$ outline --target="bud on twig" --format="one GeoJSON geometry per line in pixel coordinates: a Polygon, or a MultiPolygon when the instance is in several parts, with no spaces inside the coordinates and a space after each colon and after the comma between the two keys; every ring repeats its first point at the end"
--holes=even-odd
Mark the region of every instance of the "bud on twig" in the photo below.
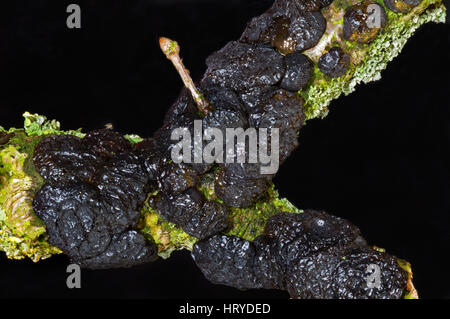
{"type": "Polygon", "coordinates": [[[209,103],[197,89],[188,71],[185,67],[179,55],[180,51],[180,47],[177,42],[167,38],[161,37],[159,41],[161,49],[168,59],[172,62],[179,74],[183,81],[186,88],[191,92],[192,96],[198,107],[200,112],[205,116],[211,109],[209,103]]]}

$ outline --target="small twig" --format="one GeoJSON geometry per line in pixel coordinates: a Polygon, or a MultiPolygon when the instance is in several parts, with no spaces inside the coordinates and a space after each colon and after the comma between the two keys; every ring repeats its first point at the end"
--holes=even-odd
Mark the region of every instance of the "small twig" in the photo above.
{"type": "Polygon", "coordinates": [[[211,109],[209,103],[197,89],[189,73],[188,69],[186,69],[179,55],[180,51],[180,47],[177,42],[167,38],[161,37],[159,41],[161,49],[168,59],[172,62],[179,74],[183,81],[185,86],[191,93],[193,98],[197,105],[200,112],[205,116],[211,109]]]}

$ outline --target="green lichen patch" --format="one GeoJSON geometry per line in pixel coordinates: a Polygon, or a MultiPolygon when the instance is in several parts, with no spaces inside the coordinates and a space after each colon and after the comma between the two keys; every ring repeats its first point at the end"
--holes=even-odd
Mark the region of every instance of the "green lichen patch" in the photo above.
{"type": "Polygon", "coordinates": [[[124,135],[124,138],[130,142],[133,146],[143,141],[144,139],[137,135],[133,134],[126,134],[128,135],[124,135]]]}
{"type": "Polygon", "coordinates": [[[141,219],[137,229],[147,238],[154,240],[158,248],[158,255],[165,259],[169,258],[173,251],[183,249],[192,250],[193,246],[197,240],[196,238],[191,236],[186,233],[179,227],[174,224],[167,221],[161,216],[156,208],[151,206],[150,199],[158,195],[158,193],[156,192],[149,195],[149,197],[141,212],[141,219]]]}
{"type": "Polygon", "coordinates": [[[61,128],[60,122],[53,120],[48,120],[45,116],[37,114],[30,114],[28,111],[23,114],[24,120],[24,130],[28,136],[33,136],[56,135],[67,134],[74,135],[80,137],[86,136],[81,131],[81,129],[75,130],[62,131],[61,128]]]}
{"type": "Polygon", "coordinates": [[[230,221],[231,229],[225,233],[230,236],[237,236],[252,241],[258,236],[262,234],[268,219],[278,213],[283,212],[300,213],[303,211],[298,209],[286,199],[280,199],[278,193],[273,186],[268,191],[265,197],[247,209],[231,208],[230,221]]]}

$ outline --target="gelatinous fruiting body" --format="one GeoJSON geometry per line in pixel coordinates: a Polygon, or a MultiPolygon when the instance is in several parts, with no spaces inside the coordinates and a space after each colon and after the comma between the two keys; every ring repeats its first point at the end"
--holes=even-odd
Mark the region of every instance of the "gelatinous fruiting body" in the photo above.
{"type": "Polygon", "coordinates": [[[205,200],[200,192],[193,188],[191,188],[179,195],[175,196],[164,194],[154,199],[152,204],[156,207],[161,215],[169,221],[183,228],[184,231],[190,235],[200,239],[204,239],[227,229],[228,225],[228,208],[222,204],[205,200]]]}
{"type": "Polygon", "coordinates": [[[369,248],[360,233],[359,229],[347,221],[322,212],[306,211],[300,214],[281,213],[274,216],[268,221],[264,234],[258,237],[252,242],[238,238],[220,235],[198,242],[194,247],[192,254],[195,262],[199,266],[206,278],[214,283],[227,285],[242,289],[266,288],[287,290],[292,298],[312,299],[323,298],[356,298],[399,299],[406,287],[408,278],[407,272],[400,266],[395,258],[385,253],[369,248]],[[375,268],[378,278],[372,277],[373,272],[375,268]]]}
{"type": "Polygon", "coordinates": [[[386,14],[384,8],[379,4],[370,0],[366,0],[348,8],[344,16],[344,24],[343,35],[346,40],[363,43],[369,43],[375,39],[379,33],[384,28],[386,21],[386,14]]]}
{"type": "Polygon", "coordinates": [[[4,144],[8,143],[8,142],[14,135],[13,133],[9,133],[9,134],[5,132],[0,132],[0,145],[4,145],[4,144]]]}
{"type": "Polygon", "coordinates": [[[283,56],[271,48],[238,42],[229,42],[224,48],[210,56],[207,60],[207,64],[208,68],[205,75],[213,84],[239,91],[243,91],[255,87],[275,85],[281,80],[284,75],[284,69],[283,56]]]}
{"type": "Polygon", "coordinates": [[[33,206],[36,215],[42,219],[46,225],[50,243],[69,255],[72,261],[88,268],[106,268],[129,267],[154,260],[157,253],[156,245],[134,230],[139,220],[140,212],[149,190],[149,179],[139,154],[133,151],[129,142],[118,134],[107,130],[90,132],[83,139],[69,135],[56,135],[45,138],[36,146],[34,157],[34,162],[38,171],[47,182],[34,197],[33,206]]]}
{"type": "Polygon", "coordinates": [[[293,53],[285,56],[286,71],[285,75],[280,85],[281,88],[289,91],[296,92],[302,89],[309,81],[311,77],[312,69],[312,64],[306,56],[300,53],[293,53]]]}
{"type": "Polygon", "coordinates": [[[317,44],[325,31],[326,25],[326,21],[319,10],[330,3],[330,1],[291,1],[293,0],[284,1],[280,0],[275,2],[272,8],[262,15],[253,19],[248,25],[241,38],[241,41],[251,43],[269,44],[278,50],[281,54],[289,54],[295,52],[301,52],[310,48],[317,44]]]}
{"type": "Polygon", "coordinates": [[[348,68],[350,61],[350,56],[346,53],[340,48],[336,47],[331,49],[319,59],[318,65],[321,72],[333,78],[336,78],[344,75],[348,68]]]}
{"type": "Polygon", "coordinates": [[[218,235],[195,244],[192,255],[194,260],[209,281],[218,284],[231,285],[236,288],[241,289],[261,288],[260,281],[255,273],[254,264],[256,253],[255,247],[248,241],[235,237],[230,237],[222,235],[218,235]]]}
{"type": "MultiPolygon", "coordinates": [[[[195,234],[185,221],[177,217],[178,208],[165,204],[169,201],[176,203],[177,196],[191,188],[197,187],[203,176],[215,170],[214,182],[215,196],[227,206],[239,208],[246,208],[253,204],[264,195],[274,174],[263,174],[261,169],[263,165],[259,163],[248,164],[249,155],[247,147],[245,151],[245,163],[237,162],[237,155],[230,155],[236,163],[223,163],[230,159],[224,156],[215,163],[196,162],[195,157],[195,150],[199,145],[202,150],[206,143],[191,141],[192,162],[177,166],[170,161],[171,152],[178,141],[171,141],[171,134],[175,128],[185,128],[185,132],[193,137],[195,129],[195,121],[201,121],[202,130],[217,128],[222,131],[224,146],[226,141],[226,129],[267,129],[270,136],[275,129],[279,129],[279,158],[282,163],[298,145],[298,134],[305,120],[304,101],[296,92],[307,85],[312,75],[312,64],[306,56],[298,52],[315,45],[323,33],[326,23],[319,11],[328,1],[302,2],[289,0],[276,2],[268,12],[270,23],[256,26],[258,28],[263,27],[260,38],[256,38],[250,23],[241,40],[229,43],[224,47],[207,58],[207,70],[198,84],[198,89],[212,108],[207,114],[199,115],[193,98],[184,90],[169,111],[165,119],[164,126],[155,134],[154,139],[161,157],[147,160],[146,165],[151,167],[158,182],[161,199],[158,204],[163,211],[164,216],[194,236],[204,236],[199,233],[195,234]],[[283,51],[275,42],[290,42],[282,37],[292,38],[294,47],[283,51]],[[289,26],[284,30],[285,24],[279,24],[280,19],[288,20],[289,26]]],[[[224,147],[223,155],[228,155],[224,147]]]]}
{"type": "Polygon", "coordinates": [[[410,12],[413,8],[420,4],[421,0],[384,0],[384,4],[391,10],[395,12],[402,13],[406,13],[410,12]]]}

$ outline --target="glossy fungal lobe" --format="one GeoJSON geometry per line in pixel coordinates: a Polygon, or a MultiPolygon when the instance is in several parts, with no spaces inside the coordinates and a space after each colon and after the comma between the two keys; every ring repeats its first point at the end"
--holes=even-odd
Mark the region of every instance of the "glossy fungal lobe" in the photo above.
{"type": "Polygon", "coordinates": [[[274,85],[278,83],[284,75],[284,71],[283,56],[270,48],[237,42],[231,42],[222,49],[210,56],[207,60],[207,64],[208,68],[205,75],[210,80],[212,84],[232,89],[237,91],[241,91],[256,87],[274,85]]]}
{"type": "Polygon", "coordinates": [[[14,137],[14,133],[12,133],[0,132],[0,145],[2,145],[7,144],[12,137],[14,137]]]}
{"type": "Polygon", "coordinates": [[[413,8],[420,4],[421,0],[384,0],[384,4],[391,10],[398,13],[406,13],[410,12],[413,8]]]}
{"type": "Polygon", "coordinates": [[[283,54],[287,54],[306,50],[316,45],[324,33],[326,26],[326,21],[319,10],[330,3],[329,1],[319,1],[277,0],[272,8],[262,15],[253,19],[248,25],[241,38],[241,41],[251,43],[270,44],[283,54]]]}
{"type": "Polygon", "coordinates": [[[149,188],[149,180],[138,154],[132,151],[130,144],[121,136],[108,130],[90,132],[84,139],[68,135],[55,135],[43,139],[35,149],[34,163],[38,171],[47,182],[34,197],[33,206],[36,215],[42,219],[46,225],[50,243],[56,246],[69,255],[72,261],[88,268],[106,268],[129,267],[154,260],[157,252],[155,244],[133,230],[137,225],[143,203],[149,188]]]}
{"type": "Polygon", "coordinates": [[[346,40],[363,43],[370,43],[375,39],[381,30],[383,30],[386,22],[386,14],[384,8],[379,4],[370,0],[366,0],[358,4],[352,6],[347,9],[344,18],[344,28],[343,35],[346,40]]]}
{"type": "Polygon", "coordinates": [[[200,239],[203,239],[225,230],[228,226],[228,208],[222,204],[205,200],[199,192],[195,188],[190,188],[185,192],[177,196],[173,196],[164,194],[154,200],[151,204],[155,206],[161,215],[169,221],[181,226],[186,233],[200,239]]]}
{"type": "Polygon", "coordinates": [[[322,212],[306,211],[301,214],[281,213],[272,217],[267,224],[265,233],[251,242],[239,238],[220,235],[201,241],[196,244],[192,253],[194,261],[199,266],[206,278],[214,283],[229,285],[241,289],[250,289],[259,288],[287,290],[292,298],[312,299],[319,298],[400,298],[406,286],[407,274],[398,264],[395,258],[369,248],[357,228],[347,221],[322,212]],[[368,286],[367,267],[371,265],[377,265],[380,270],[382,286],[377,287],[368,286]]]}
{"type": "Polygon", "coordinates": [[[344,75],[348,68],[350,61],[350,56],[341,49],[342,48],[334,47],[319,58],[318,64],[320,71],[329,76],[333,78],[336,78],[344,75]]]}
{"type": "Polygon", "coordinates": [[[221,171],[216,177],[215,184],[215,190],[217,197],[223,201],[228,206],[240,208],[247,208],[262,196],[269,187],[270,185],[268,178],[263,177],[257,178],[253,178],[244,175],[242,171],[238,169],[236,165],[229,165],[221,171]]]}
{"type": "Polygon", "coordinates": [[[326,21],[320,12],[305,12],[293,18],[294,17],[289,18],[281,16],[274,19],[273,30],[273,36],[271,43],[277,50],[283,54],[289,54],[295,52],[301,52],[310,48],[316,45],[325,31],[326,25],[326,21]]]}
{"type": "Polygon", "coordinates": [[[292,92],[296,92],[304,88],[309,81],[311,77],[312,71],[312,64],[306,56],[300,53],[296,52],[288,55],[285,57],[286,71],[284,78],[281,82],[280,87],[284,89],[292,92]]]}
{"type": "Polygon", "coordinates": [[[255,275],[254,263],[256,252],[255,247],[249,242],[243,239],[236,237],[230,237],[222,235],[217,235],[206,240],[198,242],[194,247],[192,254],[194,260],[208,280],[215,284],[219,284],[230,285],[238,289],[244,289],[261,288],[260,282],[259,278],[255,275]]]}

